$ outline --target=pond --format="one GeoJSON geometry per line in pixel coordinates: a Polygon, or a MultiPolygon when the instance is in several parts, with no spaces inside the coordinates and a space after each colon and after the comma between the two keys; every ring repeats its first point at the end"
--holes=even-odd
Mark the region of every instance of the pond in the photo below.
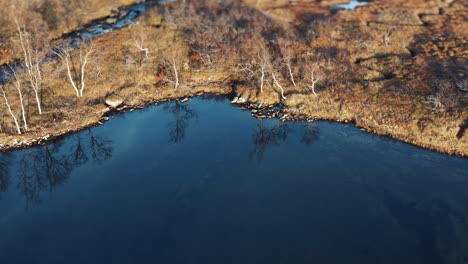
{"type": "Polygon", "coordinates": [[[353,126],[326,122],[307,123],[281,122],[277,120],[256,120],[250,113],[231,106],[226,98],[195,98],[187,103],[172,102],[116,116],[104,125],[77,133],[43,146],[0,155],[0,263],[322,263],[466,263],[468,259],[468,160],[434,153],[393,140],[362,132],[353,126]]]}

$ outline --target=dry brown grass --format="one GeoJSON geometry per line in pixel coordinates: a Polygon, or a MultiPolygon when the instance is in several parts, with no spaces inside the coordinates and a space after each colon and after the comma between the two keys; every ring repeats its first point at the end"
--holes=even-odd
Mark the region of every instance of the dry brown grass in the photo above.
{"type": "MultiPolygon", "coordinates": [[[[449,13],[454,11],[443,2],[433,1],[427,9],[418,2],[412,3],[409,13],[402,13],[399,6],[387,2],[386,12],[390,14],[384,20],[378,15],[382,9],[378,6],[371,4],[351,12],[342,12],[313,23],[315,35],[295,46],[299,54],[312,54],[324,62],[326,76],[319,84],[317,96],[306,87],[308,80],[304,74],[297,74],[298,87],[292,86],[284,73],[279,75],[288,99],[281,100],[277,89],[268,80],[263,93],[259,92],[258,83],[246,81],[242,73],[235,70],[239,61],[243,61],[237,52],[221,52],[224,66],[204,67],[196,64],[197,57],[192,53],[183,33],[165,24],[160,29],[148,25],[152,19],[159,19],[159,12],[150,12],[136,28],[123,30],[102,36],[93,45],[98,51],[89,66],[88,78],[84,98],[76,99],[68,83],[61,62],[55,61],[46,65],[44,70],[48,75],[44,107],[47,113],[42,117],[31,114],[32,133],[23,137],[1,135],[0,142],[11,145],[14,140],[20,140],[46,134],[58,134],[97,122],[107,110],[104,104],[105,98],[120,98],[129,106],[143,106],[152,102],[173,99],[205,92],[228,94],[232,88],[229,82],[238,83],[234,88],[238,96],[247,99],[249,103],[275,104],[281,101],[286,105],[285,112],[291,117],[310,118],[355,122],[357,126],[382,135],[388,135],[416,145],[449,153],[468,155],[468,134],[458,139],[457,134],[468,115],[468,110],[463,107],[436,113],[428,109],[425,98],[434,91],[427,82],[427,67],[434,43],[421,41],[420,35],[441,34],[439,23],[447,23],[447,20],[433,20],[434,27],[420,26],[418,12],[431,12],[440,5],[449,13]],[[172,47],[178,47],[179,52],[185,55],[181,68],[182,87],[174,91],[172,84],[165,81],[166,75],[159,70],[161,61],[166,59],[172,47]],[[150,59],[143,60],[144,56],[135,45],[132,34],[141,29],[147,34],[144,44],[150,51],[150,59]],[[390,44],[384,46],[382,38],[390,23],[393,31],[390,44]],[[407,24],[394,26],[395,20],[402,21],[407,24]],[[418,49],[418,54],[411,54],[418,49]]],[[[301,30],[301,20],[285,26],[282,21],[281,31],[274,36],[286,37],[295,30],[301,30]]],[[[466,54],[456,47],[445,49],[437,49],[439,56],[448,57],[454,52],[461,58],[466,58],[466,54]]],[[[457,23],[453,24],[454,37],[466,40],[457,23]]],[[[268,44],[271,50],[275,50],[275,40],[268,44]]],[[[237,46],[235,50],[243,50],[237,46]]]]}
{"type": "Polygon", "coordinates": [[[69,4],[61,0],[51,0],[49,6],[40,0],[34,2],[27,0],[25,5],[20,4],[21,0],[17,3],[13,3],[8,0],[0,0],[0,6],[3,6],[0,10],[0,65],[18,60],[20,55],[14,47],[13,43],[17,33],[16,31],[15,18],[18,19],[21,25],[27,27],[29,31],[33,32],[37,30],[47,32],[49,42],[60,37],[96,20],[112,15],[113,10],[120,7],[130,5],[141,1],[139,0],[85,0],[82,5],[74,1],[69,4]]]}

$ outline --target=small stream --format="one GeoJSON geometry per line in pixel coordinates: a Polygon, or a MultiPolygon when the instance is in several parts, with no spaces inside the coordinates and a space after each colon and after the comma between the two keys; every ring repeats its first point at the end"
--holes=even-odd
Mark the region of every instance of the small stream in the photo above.
{"type": "MultiPolygon", "coordinates": [[[[120,8],[116,13],[110,16],[93,22],[83,27],[83,28],[64,35],[60,45],[67,43],[72,47],[76,47],[80,45],[83,40],[88,41],[98,37],[108,32],[124,28],[128,26],[147,10],[149,8],[165,2],[170,2],[167,0],[149,0],[147,1],[120,8]],[[109,19],[114,20],[113,23],[108,23],[109,19]]],[[[13,63],[10,68],[6,65],[0,66],[0,85],[8,81],[10,75],[12,74],[11,69],[15,70],[22,66],[18,63],[13,63]]],[[[52,53],[42,62],[45,62],[56,57],[52,53]]]]}
{"type": "Polygon", "coordinates": [[[100,36],[108,32],[116,30],[121,29],[130,25],[134,21],[149,8],[168,1],[166,0],[150,0],[145,2],[139,3],[126,7],[119,9],[118,13],[109,17],[94,22],[80,30],[73,32],[67,36],[69,40],[71,46],[79,46],[82,40],[90,40],[100,36]],[[111,23],[108,23],[109,20],[116,20],[111,23]]]}
{"type": "MultiPolygon", "coordinates": [[[[111,31],[120,29],[128,26],[149,8],[156,5],[166,2],[170,2],[173,0],[150,0],[132,5],[119,9],[117,13],[108,17],[93,22],[81,29],[77,30],[65,35],[65,43],[68,42],[71,47],[79,46],[83,40],[87,41],[93,39],[111,31]],[[108,23],[109,19],[116,20],[112,23],[108,23]]],[[[331,10],[352,10],[360,6],[367,4],[368,1],[358,0],[352,0],[348,3],[330,7],[331,10]]],[[[8,66],[4,65],[0,67],[0,84],[7,82],[11,74],[11,70],[8,66]]],[[[11,69],[15,70],[21,65],[18,63],[11,65],[11,69]]],[[[45,62],[55,56],[51,54],[50,56],[43,61],[45,62]]],[[[264,15],[268,15],[267,11],[264,15]]]]}

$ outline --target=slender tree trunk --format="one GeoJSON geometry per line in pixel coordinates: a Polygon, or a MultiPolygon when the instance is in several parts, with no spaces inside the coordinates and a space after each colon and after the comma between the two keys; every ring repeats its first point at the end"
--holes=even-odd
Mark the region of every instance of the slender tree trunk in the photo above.
{"type": "Polygon", "coordinates": [[[39,93],[36,89],[34,92],[35,92],[35,96],[38,109],[39,114],[42,115],[42,111],[41,102],[40,98],[39,93]]]}
{"type": "MultiPolygon", "coordinates": [[[[42,97],[42,83],[37,83],[37,89],[34,89],[35,93],[36,100],[39,114],[42,115],[42,97]],[[39,88],[40,86],[40,90],[39,88]],[[41,93],[41,97],[40,95],[41,93]]],[[[42,82],[42,76],[39,65],[37,56],[36,54],[36,73],[38,78],[37,82],[42,82]]],[[[37,52],[35,53],[37,54],[37,52]]]]}
{"type": "Polygon", "coordinates": [[[316,84],[319,80],[320,79],[315,77],[315,72],[313,69],[311,72],[310,70],[311,76],[311,89],[314,94],[315,95],[316,95],[315,88],[316,84]]]}
{"type": "Polygon", "coordinates": [[[288,98],[284,96],[284,90],[280,83],[278,81],[274,73],[272,71],[272,76],[274,84],[280,89],[281,93],[281,94],[282,99],[286,99],[288,98]]]}
{"type": "Polygon", "coordinates": [[[261,78],[260,91],[262,94],[264,85],[265,74],[265,70],[263,66],[262,65],[261,74],[261,78]]]}
{"type": "Polygon", "coordinates": [[[136,45],[137,47],[140,51],[145,52],[145,58],[148,59],[149,57],[149,49],[147,48],[143,48],[141,45],[137,44],[136,45]]]}
{"type": "Polygon", "coordinates": [[[80,94],[72,75],[70,65],[68,58],[69,55],[65,55],[65,59],[69,80],[72,86],[76,93],[76,96],[79,97],[80,97],[80,94]]]}
{"type": "Polygon", "coordinates": [[[92,47],[91,47],[89,51],[86,54],[84,60],[81,59],[81,49],[80,52],[80,62],[82,62],[81,65],[81,82],[80,97],[84,96],[83,95],[83,93],[85,86],[85,74],[86,66],[88,62],[88,58],[90,54],[94,51],[92,47]]]}
{"type": "Polygon", "coordinates": [[[2,92],[4,99],[5,102],[8,110],[10,114],[14,121],[17,131],[18,134],[22,134],[20,126],[17,119],[12,110],[8,100],[7,97],[6,93],[3,87],[0,86],[0,88],[2,92]]]}
{"type": "Polygon", "coordinates": [[[36,95],[35,97],[37,102],[38,110],[39,114],[42,115],[41,99],[38,95],[42,89],[42,76],[39,65],[39,60],[37,48],[34,52],[32,46],[31,48],[30,40],[28,36],[24,36],[25,31],[23,31],[19,25],[18,21],[15,21],[17,26],[17,30],[19,34],[20,42],[24,57],[24,62],[27,72],[29,76],[29,80],[31,87],[34,91],[36,95]],[[33,63],[33,52],[35,53],[35,60],[33,63]]]}
{"type": "Polygon", "coordinates": [[[65,65],[67,69],[68,78],[72,86],[75,91],[77,97],[83,97],[85,86],[85,81],[86,67],[90,54],[94,52],[94,49],[90,45],[89,49],[83,57],[83,51],[80,47],[80,62],[79,60],[80,66],[79,71],[77,71],[73,63],[73,60],[71,60],[71,56],[69,48],[64,49],[60,52],[55,52],[61,59],[65,61],[65,65]],[[74,75],[72,72],[72,66],[74,75]]]}
{"type": "Polygon", "coordinates": [[[15,85],[18,92],[18,95],[20,100],[21,110],[24,126],[25,130],[28,130],[28,126],[26,116],[24,105],[24,102],[22,93],[21,88],[19,84],[15,85]]]}
{"type": "Polygon", "coordinates": [[[175,85],[174,90],[176,90],[178,88],[179,84],[179,79],[177,67],[176,62],[174,57],[172,60],[172,64],[174,72],[175,82],[174,87],[175,85]]]}
{"type": "Polygon", "coordinates": [[[260,93],[264,92],[263,91],[264,83],[265,79],[266,65],[266,55],[264,50],[262,55],[261,56],[260,51],[257,55],[258,59],[260,60],[261,74],[260,83],[261,81],[260,88],[260,93]]]}
{"type": "Polygon", "coordinates": [[[23,121],[25,130],[28,130],[28,126],[24,104],[24,99],[21,87],[21,83],[16,74],[14,70],[10,67],[10,68],[13,73],[15,79],[13,83],[15,87],[17,90],[20,101],[21,111],[23,121]]]}
{"type": "Polygon", "coordinates": [[[293,73],[291,67],[290,63],[288,63],[286,64],[288,69],[291,81],[294,86],[295,87],[296,87],[296,83],[295,82],[293,73]]]}

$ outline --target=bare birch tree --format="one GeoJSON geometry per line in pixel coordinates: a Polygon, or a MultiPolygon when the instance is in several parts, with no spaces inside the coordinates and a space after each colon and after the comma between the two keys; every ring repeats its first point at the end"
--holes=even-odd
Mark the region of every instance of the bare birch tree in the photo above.
{"type": "Polygon", "coordinates": [[[164,81],[174,84],[174,90],[176,90],[182,85],[181,80],[180,70],[182,66],[184,59],[185,49],[177,44],[173,47],[171,47],[171,51],[167,51],[163,52],[162,56],[163,58],[160,65],[161,65],[165,76],[164,81]]]}
{"type": "Polygon", "coordinates": [[[144,28],[138,27],[140,28],[133,28],[132,26],[131,31],[132,38],[133,40],[135,45],[138,49],[140,51],[144,53],[145,54],[145,58],[146,60],[149,59],[149,53],[150,55],[149,48],[146,47],[145,42],[147,38],[146,29],[144,28]]]}
{"type": "Polygon", "coordinates": [[[258,52],[259,65],[260,77],[260,91],[262,94],[264,88],[266,73],[267,73],[267,67],[269,63],[269,57],[266,51],[264,50],[262,50],[258,52]]]}
{"type": "Polygon", "coordinates": [[[23,95],[21,82],[18,78],[15,71],[12,68],[11,71],[12,71],[14,76],[14,80],[13,83],[18,93],[19,101],[20,99],[21,112],[25,130],[28,130],[28,123],[26,118],[26,114],[24,104],[24,97],[23,95]]]}
{"type": "Polygon", "coordinates": [[[173,84],[174,88],[174,90],[177,90],[181,84],[180,79],[179,67],[180,67],[177,59],[177,55],[173,54],[173,55],[163,60],[160,65],[163,71],[164,77],[164,81],[173,84]]]}
{"type": "Polygon", "coordinates": [[[21,128],[19,124],[18,120],[12,109],[10,104],[6,93],[4,87],[0,85],[0,89],[2,93],[4,100],[5,103],[8,111],[12,118],[15,124],[17,131],[18,134],[22,134],[21,128]]]}
{"type": "Polygon", "coordinates": [[[390,44],[390,40],[391,40],[390,38],[392,34],[392,30],[390,29],[386,29],[383,37],[383,41],[386,47],[387,46],[390,44]]]}
{"type": "Polygon", "coordinates": [[[171,59],[171,64],[173,71],[174,75],[174,90],[176,90],[179,86],[180,83],[179,78],[178,66],[177,64],[175,52],[174,53],[171,59]]]}
{"type": "Polygon", "coordinates": [[[263,93],[265,86],[267,82],[268,72],[270,68],[271,62],[271,58],[264,40],[259,34],[254,33],[253,35],[246,34],[242,36],[242,42],[243,44],[239,50],[239,55],[241,62],[237,66],[237,71],[242,73],[246,80],[253,83],[259,87],[260,93],[263,93]]]}
{"type": "Polygon", "coordinates": [[[21,47],[23,54],[23,63],[26,70],[29,81],[30,86],[34,93],[37,106],[39,114],[43,115],[42,114],[42,107],[40,95],[42,91],[42,86],[43,80],[41,71],[40,66],[40,62],[39,49],[36,42],[36,46],[32,44],[33,41],[31,35],[25,29],[21,27],[16,19],[15,20],[18,34],[21,47]]]}
{"type": "Polygon", "coordinates": [[[287,98],[286,96],[285,98],[284,92],[284,88],[282,86],[279,82],[275,74],[275,70],[273,68],[271,71],[271,75],[273,80],[273,84],[277,86],[280,90],[282,99],[286,100],[287,98]]]}
{"type": "Polygon", "coordinates": [[[86,67],[89,61],[90,56],[95,50],[93,47],[92,43],[87,45],[87,47],[80,46],[79,53],[79,61],[75,63],[73,58],[71,49],[67,46],[58,52],[54,52],[64,61],[67,71],[67,75],[70,82],[75,92],[77,97],[83,97],[83,92],[86,86],[85,81],[86,67]],[[75,64],[78,64],[78,70],[77,68],[75,64]]]}
{"type": "Polygon", "coordinates": [[[254,47],[253,47],[257,54],[258,63],[258,69],[260,76],[259,80],[260,84],[260,93],[262,93],[264,89],[265,81],[266,83],[266,78],[269,68],[271,68],[271,57],[269,53],[268,48],[264,40],[260,35],[256,34],[253,37],[253,43],[254,47]]]}
{"type": "Polygon", "coordinates": [[[306,69],[308,73],[309,77],[309,79],[308,83],[311,90],[315,95],[317,94],[315,90],[317,84],[321,79],[323,74],[319,63],[313,62],[308,65],[306,69]]]}
{"type": "Polygon", "coordinates": [[[283,57],[283,61],[288,71],[289,76],[290,80],[294,87],[296,87],[296,84],[292,67],[292,60],[293,60],[295,56],[294,51],[292,44],[292,42],[282,38],[281,37],[278,41],[279,46],[283,57]]]}

